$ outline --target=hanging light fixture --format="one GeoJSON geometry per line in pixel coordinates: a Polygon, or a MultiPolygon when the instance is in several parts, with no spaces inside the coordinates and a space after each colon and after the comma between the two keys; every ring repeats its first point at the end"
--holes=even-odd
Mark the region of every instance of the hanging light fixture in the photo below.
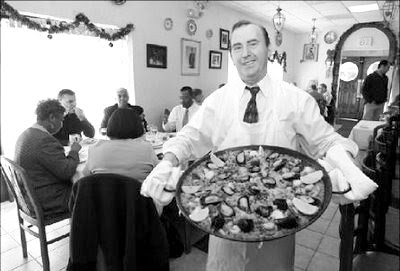
{"type": "Polygon", "coordinates": [[[281,13],[282,10],[278,5],[277,12],[273,17],[273,22],[274,28],[275,28],[277,32],[281,32],[281,29],[282,31],[286,19],[284,15],[284,14],[281,13]]]}
{"type": "Polygon", "coordinates": [[[394,19],[398,10],[398,5],[396,5],[396,2],[398,1],[385,1],[382,7],[382,13],[384,21],[387,26],[391,25],[390,24],[394,19]]]}
{"type": "Polygon", "coordinates": [[[311,19],[313,20],[313,24],[312,31],[309,36],[310,40],[310,42],[311,44],[315,44],[317,40],[317,34],[315,24],[316,18],[311,19]]]}

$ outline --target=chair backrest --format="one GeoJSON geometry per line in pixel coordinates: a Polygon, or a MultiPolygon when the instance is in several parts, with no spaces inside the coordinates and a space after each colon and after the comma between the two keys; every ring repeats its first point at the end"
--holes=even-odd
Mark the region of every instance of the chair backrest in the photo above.
{"type": "Polygon", "coordinates": [[[41,207],[39,207],[38,201],[34,192],[33,188],[28,179],[25,170],[20,166],[13,161],[1,155],[1,170],[5,180],[12,193],[16,200],[19,209],[27,215],[31,217],[38,217],[42,212],[41,207]]]}

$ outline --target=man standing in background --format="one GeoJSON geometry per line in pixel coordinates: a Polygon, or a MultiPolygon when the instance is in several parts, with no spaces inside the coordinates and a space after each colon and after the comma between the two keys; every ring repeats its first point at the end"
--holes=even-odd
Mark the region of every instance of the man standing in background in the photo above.
{"type": "Polygon", "coordinates": [[[390,67],[388,60],[382,60],[378,65],[378,69],[374,72],[368,75],[365,80],[362,87],[362,94],[365,101],[364,107],[363,120],[367,120],[378,121],[380,116],[383,112],[384,104],[387,100],[387,96],[388,88],[387,90],[388,82],[388,78],[386,75],[390,67]]]}

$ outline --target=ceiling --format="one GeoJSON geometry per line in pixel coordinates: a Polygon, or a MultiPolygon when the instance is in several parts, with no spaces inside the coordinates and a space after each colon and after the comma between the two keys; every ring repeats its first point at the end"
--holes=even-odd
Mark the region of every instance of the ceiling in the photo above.
{"type": "MultiPolygon", "coordinates": [[[[385,1],[217,1],[223,5],[228,6],[236,10],[272,23],[273,16],[278,12],[276,10],[279,5],[286,18],[284,29],[297,33],[305,33],[310,32],[313,25],[312,19],[316,17],[316,27],[322,29],[330,28],[335,30],[335,27],[346,26],[361,23],[377,21],[383,21],[382,10],[371,11],[359,13],[353,13],[349,11],[349,6],[377,3],[381,9],[385,1]]],[[[398,34],[399,26],[399,13],[397,8],[396,18],[391,24],[394,31],[398,34]]],[[[394,1],[399,5],[399,0],[394,1]]]]}

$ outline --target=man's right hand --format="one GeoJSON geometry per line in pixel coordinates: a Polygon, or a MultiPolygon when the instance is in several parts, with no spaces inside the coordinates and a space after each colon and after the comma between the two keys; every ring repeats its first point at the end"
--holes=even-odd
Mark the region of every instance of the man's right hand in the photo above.
{"type": "Polygon", "coordinates": [[[77,142],[73,142],[70,148],[70,151],[74,151],[79,152],[79,150],[83,147],[77,142]]]}

